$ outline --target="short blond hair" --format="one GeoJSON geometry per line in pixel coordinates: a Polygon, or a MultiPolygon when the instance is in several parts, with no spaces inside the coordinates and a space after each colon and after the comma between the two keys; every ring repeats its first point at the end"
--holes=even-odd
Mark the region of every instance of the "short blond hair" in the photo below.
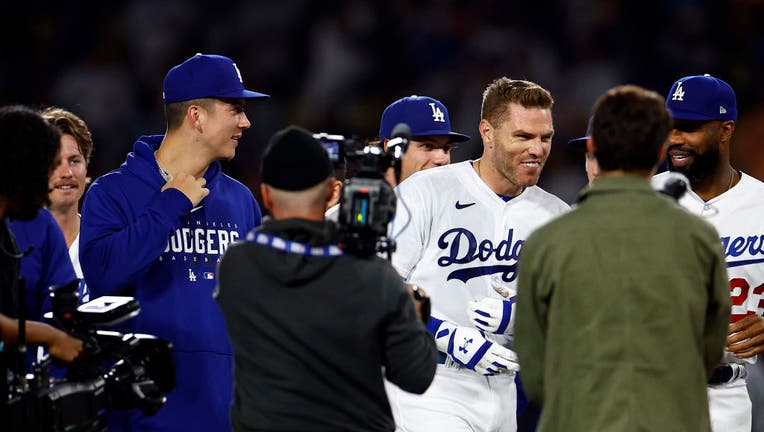
{"type": "Polygon", "coordinates": [[[487,87],[483,93],[481,112],[481,119],[485,119],[496,128],[501,123],[503,116],[507,110],[510,103],[516,103],[526,108],[538,108],[547,109],[552,107],[554,100],[548,91],[534,82],[523,80],[516,80],[505,77],[502,77],[495,80],[487,87]]]}

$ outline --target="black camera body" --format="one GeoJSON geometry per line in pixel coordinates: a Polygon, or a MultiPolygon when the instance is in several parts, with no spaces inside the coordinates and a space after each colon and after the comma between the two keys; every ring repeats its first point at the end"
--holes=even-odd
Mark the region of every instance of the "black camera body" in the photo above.
{"type": "MultiPolygon", "coordinates": [[[[387,253],[389,258],[395,249],[395,243],[387,236],[388,226],[395,214],[397,199],[392,187],[385,179],[385,173],[392,167],[397,176],[400,171],[400,159],[406,146],[396,145],[391,147],[393,151],[384,151],[380,145],[361,144],[357,138],[347,138],[342,135],[334,135],[320,133],[313,136],[325,146],[333,163],[338,161],[338,155],[342,155],[348,170],[348,178],[344,180],[338,219],[340,230],[340,247],[348,254],[364,257],[377,253],[387,253]]],[[[408,138],[394,138],[402,144],[408,145],[408,138]]]]}
{"type": "Polygon", "coordinates": [[[346,180],[343,190],[340,206],[338,221],[340,226],[341,240],[340,247],[348,253],[360,256],[368,256],[376,252],[392,254],[395,250],[395,244],[387,236],[388,225],[395,213],[396,207],[396,196],[391,186],[382,178],[371,178],[358,176],[346,180]]]}
{"type": "Polygon", "coordinates": [[[51,378],[51,358],[34,365],[33,373],[17,379],[11,389],[10,398],[5,407],[6,421],[10,421],[11,430],[40,431],[106,431],[106,415],[113,410],[139,409],[149,416],[156,413],[166,401],[165,394],[175,388],[175,367],[172,355],[172,346],[169,341],[150,335],[132,333],[124,334],[98,328],[120,323],[140,313],[140,304],[131,297],[104,296],[78,306],[77,281],[64,286],[50,287],[53,310],[44,316],[49,323],[83,340],[83,353],[66,368],[65,378],[51,378]]]}

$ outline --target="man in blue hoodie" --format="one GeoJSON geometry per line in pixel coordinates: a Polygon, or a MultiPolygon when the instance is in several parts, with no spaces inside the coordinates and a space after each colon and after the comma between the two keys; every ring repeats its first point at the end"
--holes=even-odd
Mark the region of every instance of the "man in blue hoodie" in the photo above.
{"type": "Polygon", "coordinates": [[[173,343],[177,388],[167,395],[166,405],[151,418],[139,412],[112,414],[109,430],[196,431],[230,431],[228,415],[232,392],[232,350],[223,318],[212,297],[216,276],[216,265],[229,245],[261,223],[261,212],[250,190],[222,172],[219,160],[233,158],[243,132],[251,125],[244,111],[245,100],[270,97],[244,88],[239,70],[231,59],[222,56],[197,54],[169,71],[165,77],[163,90],[167,128],[166,135],[140,137],[123,165],[93,182],[86,196],[82,211],[80,261],[92,297],[120,294],[133,296],[141,303],[141,313],[120,330],[152,334],[169,340],[173,343]]]}

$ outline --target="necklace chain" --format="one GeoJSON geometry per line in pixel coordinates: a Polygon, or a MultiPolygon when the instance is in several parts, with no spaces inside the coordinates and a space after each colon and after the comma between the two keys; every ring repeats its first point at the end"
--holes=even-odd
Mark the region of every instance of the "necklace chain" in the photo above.
{"type": "Polygon", "coordinates": [[[725,192],[730,190],[733,184],[733,182],[735,178],[736,170],[733,170],[730,177],[730,181],[727,188],[725,192]]]}
{"type": "Polygon", "coordinates": [[[169,174],[159,163],[157,156],[157,151],[154,152],[155,159],[161,175],[165,181],[169,181],[169,174]]]}

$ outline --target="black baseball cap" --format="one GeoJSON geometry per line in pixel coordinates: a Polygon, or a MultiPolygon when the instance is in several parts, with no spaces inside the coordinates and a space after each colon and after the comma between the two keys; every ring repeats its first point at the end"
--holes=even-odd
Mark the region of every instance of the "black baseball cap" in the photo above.
{"type": "Polygon", "coordinates": [[[261,170],[262,182],[278,189],[289,191],[298,191],[308,189],[327,179],[332,173],[333,167],[326,150],[320,142],[314,138],[313,134],[302,127],[291,125],[277,132],[273,135],[264,151],[261,161],[261,170]]]}

